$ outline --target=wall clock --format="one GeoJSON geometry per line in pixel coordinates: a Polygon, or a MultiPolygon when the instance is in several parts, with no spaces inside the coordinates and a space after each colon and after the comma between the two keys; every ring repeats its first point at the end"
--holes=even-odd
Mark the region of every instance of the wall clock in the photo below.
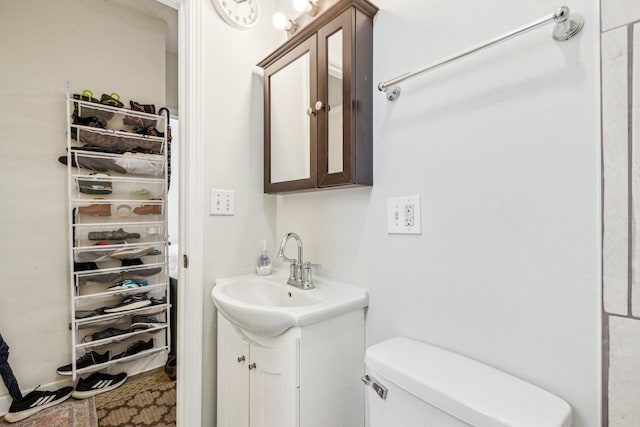
{"type": "Polygon", "coordinates": [[[216,10],[225,22],[231,26],[240,29],[248,29],[252,27],[256,24],[260,14],[259,0],[212,0],[214,6],[216,10]]]}

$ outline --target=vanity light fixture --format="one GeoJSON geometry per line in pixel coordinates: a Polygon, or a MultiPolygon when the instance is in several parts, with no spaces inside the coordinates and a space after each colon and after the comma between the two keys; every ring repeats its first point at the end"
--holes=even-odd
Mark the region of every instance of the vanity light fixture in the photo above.
{"type": "Polygon", "coordinates": [[[293,5],[294,9],[298,12],[303,12],[308,15],[312,17],[316,16],[319,9],[317,0],[293,0],[293,5]]]}
{"type": "Polygon", "coordinates": [[[282,29],[286,30],[288,33],[293,34],[297,30],[298,26],[297,22],[288,18],[282,12],[278,12],[273,15],[272,22],[273,26],[277,29],[281,30],[282,29]]]}

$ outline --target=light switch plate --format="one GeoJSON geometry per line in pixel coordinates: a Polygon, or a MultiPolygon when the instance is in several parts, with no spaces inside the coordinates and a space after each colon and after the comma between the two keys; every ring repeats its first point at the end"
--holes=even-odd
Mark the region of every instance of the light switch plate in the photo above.
{"type": "Polygon", "coordinates": [[[235,214],[235,190],[210,189],[210,215],[220,215],[227,216],[235,214]]]}
{"type": "Polygon", "coordinates": [[[388,206],[387,210],[388,220],[388,234],[421,234],[421,218],[420,195],[388,198],[388,206]]]}

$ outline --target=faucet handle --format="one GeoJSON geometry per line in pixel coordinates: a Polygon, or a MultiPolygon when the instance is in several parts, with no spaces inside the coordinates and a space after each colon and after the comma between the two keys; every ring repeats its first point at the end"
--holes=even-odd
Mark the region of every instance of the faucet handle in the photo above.
{"type": "Polygon", "coordinates": [[[321,270],[321,264],[314,264],[309,262],[305,262],[303,265],[304,270],[305,269],[309,269],[314,268],[318,270],[321,270]]]}
{"type": "Polygon", "coordinates": [[[302,282],[303,289],[312,289],[315,287],[312,280],[312,273],[311,275],[312,268],[320,269],[322,265],[318,264],[313,264],[309,262],[305,262],[302,266],[303,266],[302,282]]]}

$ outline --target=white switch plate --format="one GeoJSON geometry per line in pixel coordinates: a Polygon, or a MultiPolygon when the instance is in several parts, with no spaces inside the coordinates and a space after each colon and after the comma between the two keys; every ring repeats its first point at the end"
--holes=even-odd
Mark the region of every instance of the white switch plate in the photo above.
{"type": "Polygon", "coordinates": [[[234,215],[235,211],[235,190],[210,189],[210,215],[234,215]]]}
{"type": "Polygon", "coordinates": [[[388,198],[388,234],[421,234],[421,218],[420,195],[411,196],[388,198]]]}

